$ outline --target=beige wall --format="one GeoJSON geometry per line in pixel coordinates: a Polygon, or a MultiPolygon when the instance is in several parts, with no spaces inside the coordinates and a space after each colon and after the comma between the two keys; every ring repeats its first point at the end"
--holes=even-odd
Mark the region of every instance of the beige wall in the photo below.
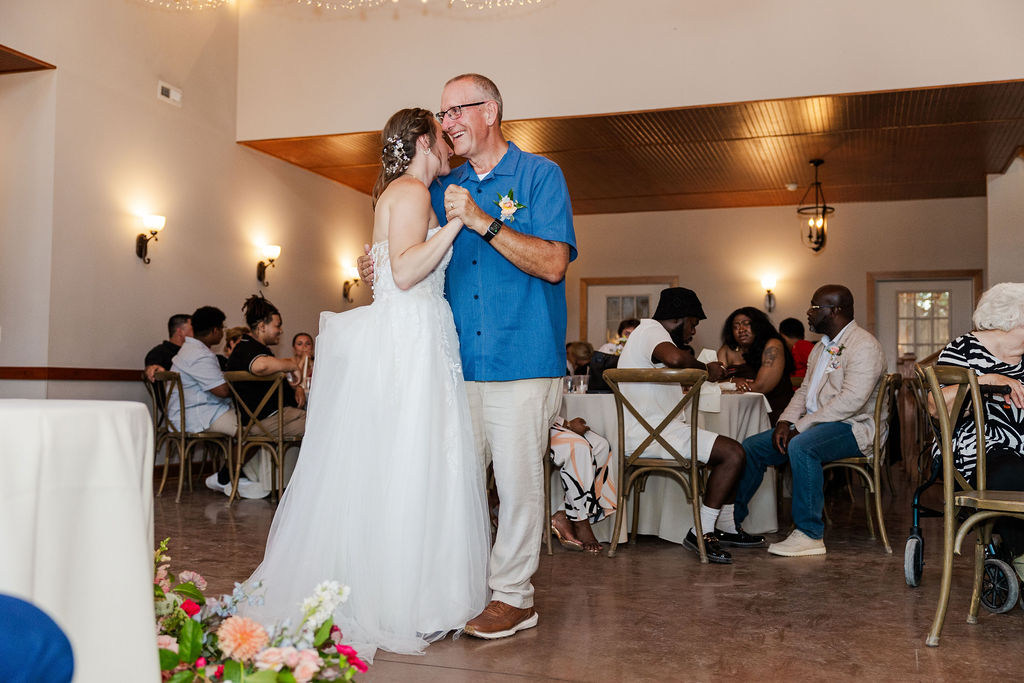
{"type": "Polygon", "coordinates": [[[292,3],[244,3],[241,18],[239,97],[239,137],[245,139],[378,130],[393,111],[405,106],[438,106],[442,82],[460,72],[477,71],[493,77],[502,90],[508,119],[614,112],[785,97],[905,88],[1021,78],[1024,50],[1018,27],[1024,24],[1024,4],[1018,0],[861,0],[857,2],[823,2],[819,0],[734,0],[726,3],[695,0],[549,0],[535,9],[512,8],[504,12],[461,11],[439,0],[404,0],[365,12],[321,11],[292,3]],[[295,102],[300,106],[282,107],[279,102],[295,102]]]}
{"type": "Polygon", "coordinates": [[[1002,282],[1024,282],[1024,158],[1018,157],[1003,175],[989,176],[987,187],[988,211],[988,273],[987,286],[1002,282]]]}
{"type": "Polygon", "coordinates": [[[853,291],[861,322],[865,313],[866,273],[872,271],[984,268],[986,259],[986,203],[984,198],[846,204],[838,206],[830,223],[828,245],[817,255],[801,245],[793,207],[777,207],[579,216],[574,220],[581,257],[570,266],[567,281],[569,340],[579,337],[579,278],[642,275],[678,275],[680,284],[697,291],[708,318],[697,330],[696,345],[717,348],[723,319],[735,308],[747,305],[763,308],[762,274],[771,273],[777,277],[775,323],[789,316],[803,320],[810,297],[816,287],[829,282],[844,284],[853,291]]]}
{"type": "MultiPolygon", "coordinates": [[[[341,261],[354,261],[371,229],[368,197],[236,144],[237,15],[229,7],[215,12],[181,13],[162,11],[144,3],[104,0],[85,3],[25,0],[0,4],[0,43],[57,65],[57,72],[0,77],[0,125],[15,120],[31,137],[0,148],[0,165],[5,179],[18,169],[31,174],[3,191],[3,225],[0,364],[122,368],[140,367],[146,350],[165,337],[167,316],[208,304],[223,308],[232,324],[240,322],[242,299],[259,288],[254,276],[261,242],[280,244],[284,251],[264,293],[282,310],[286,334],[316,329],[320,310],[341,308],[341,261]],[[167,226],[150,249],[152,264],[144,265],[132,251],[142,212],[167,215],[167,226]],[[183,107],[171,107],[155,97],[159,78],[184,89],[183,107]]],[[[49,382],[49,397],[141,398],[138,387],[114,383],[49,382]]],[[[24,384],[0,381],[0,395],[28,395],[24,384]]],[[[359,287],[357,303],[369,300],[366,287],[359,287]]],[[[4,125],[4,136],[17,129],[4,125]]]]}

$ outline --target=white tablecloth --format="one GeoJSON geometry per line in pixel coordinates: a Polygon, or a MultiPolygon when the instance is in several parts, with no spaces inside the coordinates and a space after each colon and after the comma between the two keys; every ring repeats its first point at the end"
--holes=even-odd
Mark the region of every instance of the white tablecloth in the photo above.
{"type": "MultiPolygon", "coordinates": [[[[640,496],[639,533],[652,535],[681,544],[693,522],[692,507],[688,502],[678,481],[668,476],[655,474],[648,478],[645,491],[640,496]]],[[[742,442],[745,438],[771,428],[762,394],[754,393],[722,393],[719,413],[701,412],[699,426],[742,442]]],[[[565,394],[563,398],[562,415],[568,418],[583,417],[591,429],[607,438],[616,457],[618,435],[615,402],[613,394],[565,394]]],[[[749,514],[742,527],[750,533],[767,533],[777,531],[778,527],[774,468],[768,468],[760,487],[749,505],[749,514]]],[[[610,540],[614,527],[614,515],[594,525],[595,535],[602,541],[610,540]]],[[[626,505],[627,517],[624,521],[620,541],[624,541],[631,522],[632,506],[631,498],[626,505]]],[[[559,487],[556,471],[553,477],[553,511],[557,509],[559,487]]]]}
{"type": "Polygon", "coordinates": [[[75,654],[75,682],[158,681],[160,677],[155,635],[152,584],[153,520],[152,491],[153,435],[148,410],[141,402],[38,400],[0,400],[0,592],[27,600],[48,613],[68,636],[75,654]]]}

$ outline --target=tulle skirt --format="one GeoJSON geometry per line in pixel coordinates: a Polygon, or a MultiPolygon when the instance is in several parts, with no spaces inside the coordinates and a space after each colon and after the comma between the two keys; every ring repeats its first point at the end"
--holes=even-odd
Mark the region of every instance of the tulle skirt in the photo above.
{"type": "Polygon", "coordinates": [[[372,305],[339,314],[322,313],[315,375],[309,398],[307,426],[296,469],[273,521],[263,562],[250,579],[263,581],[265,604],[246,613],[268,624],[289,617],[295,625],[301,618],[299,606],[321,580],[336,580],[351,587],[350,596],[334,616],[347,642],[370,660],[376,647],[399,653],[420,653],[427,643],[459,629],[486,606],[486,574],[490,543],[483,474],[474,450],[471,421],[458,356],[458,342],[449,307],[442,297],[418,289],[379,297],[372,305]]]}

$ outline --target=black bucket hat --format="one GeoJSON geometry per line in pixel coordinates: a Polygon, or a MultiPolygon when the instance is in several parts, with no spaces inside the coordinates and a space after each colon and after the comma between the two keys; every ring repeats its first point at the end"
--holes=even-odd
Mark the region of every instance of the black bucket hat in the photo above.
{"type": "Polygon", "coordinates": [[[700,320],[706,319],[701,303],[696,294],[692,290],[681,287],[673,287],[662,290],[657,308],[653,316],[654,320],[664,320],[690,317],[694,317],[700,320]]]}

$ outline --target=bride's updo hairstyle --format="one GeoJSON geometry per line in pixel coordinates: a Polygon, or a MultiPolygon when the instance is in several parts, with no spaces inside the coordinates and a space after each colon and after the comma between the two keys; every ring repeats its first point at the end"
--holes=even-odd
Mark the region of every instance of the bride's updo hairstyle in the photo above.
{"type": "Polygon", "coordinates": [[[436,130],[433,124],[435,115],[423,108],[409,108],[398,111],[390,117],[381,134],[382,151],[381,155],[382,167],[372,192],[372,202],[375,207],[378,198],[393,180],[405,172],[416,152],[416,142],[420,136],[427,135],[432,147],[436,141],[436,130]]]}

